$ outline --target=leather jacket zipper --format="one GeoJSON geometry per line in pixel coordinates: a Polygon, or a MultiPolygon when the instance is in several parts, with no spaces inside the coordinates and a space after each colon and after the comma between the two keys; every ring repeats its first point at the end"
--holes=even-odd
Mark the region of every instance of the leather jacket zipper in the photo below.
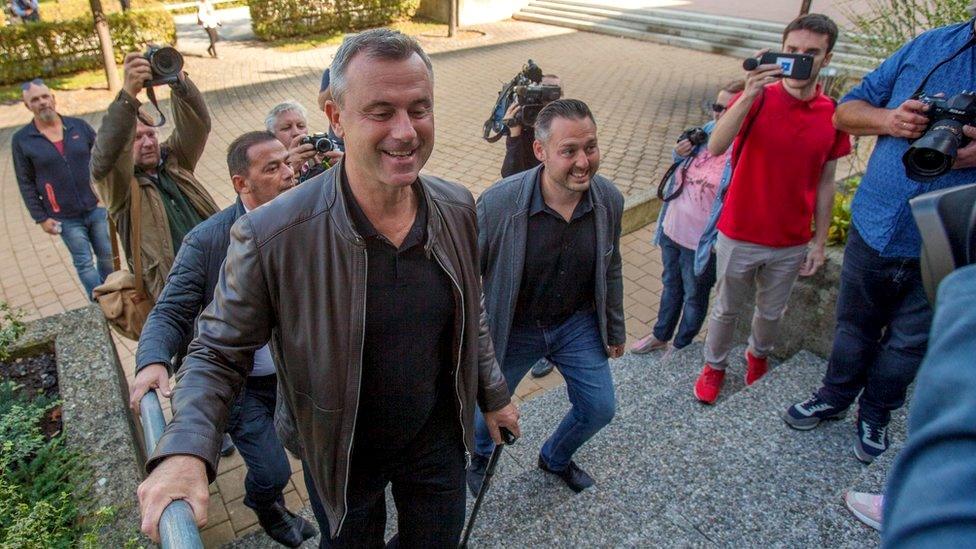
{"type": "Polygon", "coordinates": [[[433,250],[433,255],[440,266],[449,277],[457,290],[460,297],[461,305],[461,328],[458,346],[458,350],[455,374],[455,393],[458,400],[458,409],[459,413],[458,417],[462,432],[462,443],[465,449],[466,468],[470,466],[470,451],[467,445],[466,436],[466,432],[463,420],[463,399],[461,398],[459,386],[459,379],[461,363],[461,350],[463,346],[465,327],[465,311],[464,294],[460,285],[453,275],[446,267],[436,250],[433,250]]]}

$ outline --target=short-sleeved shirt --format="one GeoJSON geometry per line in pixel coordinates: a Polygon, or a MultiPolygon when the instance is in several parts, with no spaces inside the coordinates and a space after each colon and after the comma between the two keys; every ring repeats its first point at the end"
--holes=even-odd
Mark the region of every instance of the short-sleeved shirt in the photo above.
{"type": "MultiPolygon", "coordinates": [[[[909,200],[925,192],[976,182],[976,168],[952,170],[931,182],[921,183],[907,178],[902,158],[911,143],[908,139],[880,135],[852,204],[852,222],[865,242],[885,257],[919,257],[922,238],[910,211],[909,200]]],[[[909,42],[863,79],[861,83],[842,99],[841,103],[854,100],[864,101],[875,107],[893,109],[912,96],[925,77],[937,64],[953,55],[966,45],[973,36],[973,20],[965,23],[943,27],[926,32],[909,42]]],[[[948,97],[976,87],[976,47],[970,45],[968,49],[935,71],[928,81],[925,92],[932,95],[942,92],[948,97]]]]}
{"type": "MultiPolygon", "coordinates": [[[[756,98],[733,144],[733,158],[738,157],[718,224],[719,231],[733,239],[771,247],[790,247],[808,243],[812,236],[812,223],[818,188],[824,165],[828,162],[849,154],[851,148],[849,135],[834,128],[832,120],[835,109],[834,101],[819,91],[811,100],[800,100],[789,94],[780,81],[764,87],[764,99],[756,98]],[[750,131],[743,142],[742,135],[754,117],[750,131]]],[[[730,105],[741,97],[741,93],[734,97],[730,105]]]]}
{"type": "Polygon", "coordinates": [[[687,161],[687,169],[679,168],[675,173],[675,183],[682,186],[682,192],[669,203],[663,222],[663,231],[669,238],[680,246],[692,250],[696,249],[709,219],[726,164],[731,153],[730,151],[717,156],[710,155],[706,147],[700,147],[698,154],[687,161]]]}

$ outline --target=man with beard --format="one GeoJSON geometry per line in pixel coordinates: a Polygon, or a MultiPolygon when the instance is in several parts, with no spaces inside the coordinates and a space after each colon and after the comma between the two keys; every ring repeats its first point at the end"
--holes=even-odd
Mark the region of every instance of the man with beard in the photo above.
{"type": "Polygon", "coordinates": [[[71,254],[73,262],[88,299],[92,300],[92,290],[103,282],[113,270],[112,250],[108,232],[107,214],[92,189],[88,166],[91,158],[91,150],[95,142],[95,132],[88,123],[81,119],[58,115],[54,95],[41,79],[36,79],[23,85],[23,98],[25,106],[33,113],[33,120],[15,133],[12,139],[12,149],[15,173],[22,197],[32,218],[46,233],[60,236],[71,254]]]}
{"type": "MultiPolygon", "coordinates": [[[[622,356],[626,337],[623,309],[622,266],[619,245],[624,199],[613,183],[597,174],[600,158],[594,118],[587,105],[578,99],[555,100],[540,111],[535,126],[534,153],[541,165],[499,181],[478,199],[479,241],[486,307],[494,344],[507,385],[512,391],[533,365],[543,357],[555,365],[565,378],[572,408],[540,450],[538,468],[557,476],[577,493],[595,483],[591,477],[572,460],[573,453],[614,418],[615,397],[608,359],[622,356]]],[[[475,494],[482,484],[493,445],[486,425],[477,419],[477,447],[467,474],[469,489],[475,494]]]]}
{"type": "Polygon", "coordinates": [[[519,434],[516,411],[494,356],[481,299],[475,206],[470,192],[455,184],[419,173],[434,147],[433,72],[429,58],[413,38],[388,29],[375,29],[349,36],[336,53],[330,70],[333,99],[325,104],[333,128],[346,144],[345,156],[336,166],[239,219],[231,231],[231,242],[213,300],[198,321],[198,334],[182,367],[173,398],[174,415],[147,464],[150,475],[139,488],[144,533],[157,540],[159,516],[172,499],[187,499],[199,523],[205,521],[208,495],[207,481],[215,476],[219,434],[238,390],[247,378],[253,353],[269,341],[278,374],[280,412],[275,415],[281,441],[303,458],[311,505],[321,528],[323,547],[383,546],[386,519],[385,488],[391,484],[398,513],[399,541],[403,547],[455,547],[460,538],[465,512],[464,470],[473,439],[475,406],[484,413],[492,438],[501,443],[501,426],[519,434]]]}

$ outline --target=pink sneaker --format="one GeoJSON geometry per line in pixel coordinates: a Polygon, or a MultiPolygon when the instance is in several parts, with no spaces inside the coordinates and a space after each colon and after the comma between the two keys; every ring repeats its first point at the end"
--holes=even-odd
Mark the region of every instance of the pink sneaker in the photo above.
{"type": "Polygon", "coordinates": [[[668,342],[656,339],[653,334],[649,334],[633,344],[630,351],[635,354],[647,354],[651,352],[663,349],[667,346],[668,342]]]}
{"type": "Polygon", "coordinates": [[[845,493],[844,499],[846,506],[855,517],[863,523],[880,532],[881,527],[883,500],[883,495],[849,491],[845,493]]]}

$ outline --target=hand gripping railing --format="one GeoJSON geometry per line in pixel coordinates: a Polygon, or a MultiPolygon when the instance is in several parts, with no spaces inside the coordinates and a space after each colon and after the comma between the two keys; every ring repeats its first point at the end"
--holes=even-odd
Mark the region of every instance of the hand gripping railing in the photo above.
{"type": "MultiPolygon", "coordinates": [[[[159,525],[159,531],[162,549],[203,549],[202,541],[190,506],[185,500],[174,500],[165,509],[162,514],[159,525]]],[[[165,427],[166,423],[158,398],[154,390],[149,390],[140,401],[140,417],[144,435],[145,446],[147,455],[152,455],[165,427]]]]}

